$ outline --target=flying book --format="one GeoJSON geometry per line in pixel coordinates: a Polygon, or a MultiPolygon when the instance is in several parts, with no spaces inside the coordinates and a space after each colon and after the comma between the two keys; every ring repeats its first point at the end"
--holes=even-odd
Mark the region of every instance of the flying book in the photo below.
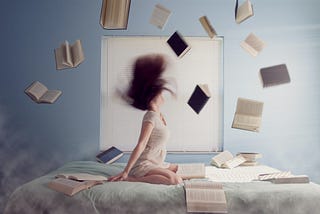
{"type": "Polygon", "coordinates": [[[228,151],[224,151],[220,153],[212,158],[211,163],[211,165],[213,165],[219,168],[227,168],[231,169],[236,167],[240,165],[246,161],[245,158],[240,155],[235,156],[235,157],[228,151]]]}
{"type": "Polygon", "coordinates": [[[265,47],[265,43],[262,40],[252,33],[250,33],[246,38],[245,40],[240,43],[241,47],[253,56],[257,56],[263,49],[265,47]]]}
{"type": "Polygon", "coordinates": [[[59,97],[62,93],[60,90],[50,90],[44,85],[38,81],[34,81],[32,84],[25,89],[25,93],[34,101],[37,103],[44,103],[51,104],[55,102],[59,97]]]}
{"type": "Polygon", "coordinates": [[[103,28],[108,29],[127,29],[129,14],[131,0],[103,0],[102,3],[100,18],[100,24],[103,28]]]}
{"type": "Polygon", "coordinates": [[[186,198],[187,212],[198,213],[227,213],[227,203],[224,190],[223,191],[222,183],[209,181],[195,181],[189,180],[191,181],[185,181],[184,184],[186,194],[186,198]]]}
{"type": "Polygon", "coordinates": [[[205,164],[203,163],[188,163],[184,164],[178,164],[178,169],[176,173],[183,179],[188,179],[201,178],[205,178],[205,164]]]}
{"type": "Polygon", "coordinates": [[[177,56],[181,58],[182,57],[190,50],[190,46],[187,44],[182,35],[177,31],[171,35],[167,41],[168,45],[170,46],[177,56]]]}
{"type": "Polygon", "coordinates": [[[163,29],[163,28],[167,22],[171,14],[171,11],[163,6],[159,4],[155,5],[153,12],[150,19],[150,23],[156,26],[161,29],[163,29]]]}
{"type": "Polygon", "coordinates": [[[235,13],[235,20],[237,24],[239,24],[249,18],[254,15],[253,8],[253,7],[250,1],[248,0],[244,0],[246,1],[239,6],[238,5],[238,0],[236,0],[235,13]]]}
{"type": "Polygon", "coordinates": [[[96,156],[96,160],[102,163],[109,164],[113,163],[121,157],[122,157],[124,153],[116,147],[113,146],[108,149],[102,152],[97,155],[96,156]]]}
{"type": "Polygon", "coordinates": [[[93,180],[85,181],[80,181],[64,178],[56,178],[48,183],[48,187],[54,190],[65,194],[69,196],[72,196],[77,193],[83,190],[85,190],[91,188],[91,187],[99,184],[103,184],[103,181],[97,181],[93,180]]]}
{"type": "Polygon", "coordinates": [[[277,65],[263,68],[260,69],[260,73],[263,85],[263,87],[267,87],[274,86],[287,83],[290,83],[290,78],[288,70],[286,64],[281,64],[277,65]]]}
{"type": "Polygon", "coordinates": [[[197,84],[195,88],[190,97],[188,101],[188,104],[198,115],[200,112],[208,101],[211,96],[211,94],[209,88],[207,84],[197,84]]]}
{"type": "Polygon", "coordinates": [[[245,130],[259,132],[259,131],[261,124],[263,106],[263,102],[241,98],[238,98],[236,110],[233,121],[232,126],[232,128],[242,129],[245,130]]]}
{"type": "Polygon", "coordinates": [[[201,24],[207,33],[210,38],[212,38],[216,36],[217,34],[215,30],[212,26],[210,22],[206,16],[203,16],[199,18],[199,20],[201,24]]]}
{"type": "Polygon", "coordinates": [[[83,62],[85,58],[84,55],[81,42],[80,40],[76,40],[74,44],[70,45],[68,41],[65,41],[60,47],[55,49],[55,51],[56,69],[58,70],[77,67],[79,64],[83,62]]]}

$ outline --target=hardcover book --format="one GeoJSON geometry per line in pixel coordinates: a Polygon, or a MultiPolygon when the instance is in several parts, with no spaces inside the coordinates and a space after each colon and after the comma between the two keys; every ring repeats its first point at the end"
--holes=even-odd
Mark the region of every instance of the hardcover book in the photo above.
{"type": "Polygon", "coordinates": [[[222,183],[218,182],[206,181],[194,181],[185,181],[184,184],[186,195],[187,212],[204,213],[227,213],[227,203],[224,190],[223,191],[222,183]]]}
{"type": "Polygon", "coordinates": [[[233,121],[232,126],[232,128],[243,129],[243,130],[259,132],[261,124],[262,115],[263,107],[263,102],[241,98],[238,98],[236,110],[233,121]]]}
{"type": "Polygon", "coordinates": [[[108,149],[102,152],[97,155],[96,156],[96,160],[103,163],[108,164],[110,164],[114,162],[119,159],[119,158],[123,156],[124,153],[116,147],[113,146],[108,149]]]}
{"type": "Polygon", "coordinates": [[[163,28],[167,22],[171,14],[171,11],[163,6],[159,4],[155,5],[153,12],[151,16],[150,23],[156,26],[161,29],[163,29],[163,28]]]}
{"type": "Polygon", "coordinates": [[[100,18],[100,24],[103,28],[108,29],[127,29],[129,15],[130,7],[131,0],[103,0],[102,3],[100,18]]]}
{"type": "Polygon", "coordinates": [[[245,40],[241,42],[240,46],[250,54],[253,56],[257,56],[263,49],[265,47],[265,43],[262,40],[252,33],[250,33],[246,38],[245,40]]]}
{"type": "Polygon", "coordinates": [[[235,13],[235,20],[237,24],[239,24],[249,18],[253,16],[254,15],[253,8],[253,7],[250,1],[248,0],[244,0],[246,1],[239,6],[238,5],[238,0],[236,0],[235,13]]]}
{"type": "Polygon", "coordinates": [[[190,50],[190,47],[184,39],[182,35],[177,31],[171,35],[167,41],[167,44],[170,46],[177,56],[181,58],[182,57],[190,50]]]}
{"type": "Polygon", "coordinates": [[[263,68],[260,69],[260,73],[263,85],[263,87],[269,87],[287,83],[290,83],[290,78],[288,70],[286,64],[281,64],[277,65],[263,68]]]}
{"type": "Polygon", "coordinates": [[[76,40],[74,44],[70,45],[68,41],[65,41],[60,47],[55,49],[56,69],[58,70],[77,67],[79,64],[83,62],[85,58],[81,42],[80,40],[76,40]]]}
{"type": "Polygon", "coordinates": [[[34,101],[37,103],[44,103],[51,104],[55,102],[59,97],[62,93],[60,90],[50,90],[43,84],[38,81],[34,81],[32,84],[25,89],[25,93],[34,101]]]}
{"type": "Polygon", "coordinates": [[[212,38],[216,36],[217,34],[215,30],[212,26],[210,22],[206,16],[203,16],[199,18],[199,20],[201,24],[207,33],[210,38],[212,38]]]}
{"type": "Polygon", "coordinates": [[[188,104],[198,115],[200,112],[208,101],[211,96],[211,94],[209,88],[207,84],[197,84],[195,88],[191,95],[191,96],[188,101],[188,104]]]}

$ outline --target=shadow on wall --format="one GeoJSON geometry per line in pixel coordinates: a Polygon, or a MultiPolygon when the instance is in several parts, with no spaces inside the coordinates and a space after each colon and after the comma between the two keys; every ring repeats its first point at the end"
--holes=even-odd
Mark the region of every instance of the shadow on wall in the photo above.
{"type": "Polygon", "coordinates": [[[56,156],[53,161],[51,158],[50,162],[43,161],[39,161],[41,158],[40,152],[34,149],[35,145],[31,137],[19,130],[10,130],[9,117],[3,107],[4,106],[0,106],[0,161],[1,165],[0,172],[0,214],[2,210],[3,210],[10,195],[17,187],[31,180],[49,170],[57,166],[59,160],[56,156]]]}

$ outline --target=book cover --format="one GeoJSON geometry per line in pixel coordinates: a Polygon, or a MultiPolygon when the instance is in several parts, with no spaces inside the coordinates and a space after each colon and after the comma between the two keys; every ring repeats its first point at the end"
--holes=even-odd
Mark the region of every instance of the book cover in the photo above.
{"type": "Polygon", "coordinates": [[[182,36],[182,35],[177,31],[171,35],[167,41],[167,42],[172,49],[179,58],[183,57],[190,49],[190,47],[186,42],[182,36]]]}
{"type": "Polygon", "coordinates": [[[150,19],[150,23],[156,26],[161,29],[163,29],[163,28],[167,22],[171,14],[171,11],[163,6],[159,4],[155,5],[153,12],[150,19]]]}
{"type": "Polygon", "coordinates": [[[198,115],[200,112],[208,101],[211,96],[211,94],[210,92],[207,84],[197,84],[195,88],[190,97],[188,101],[188,104],[198,115]]]}
{"type": "Polygon", "coordinates": [[[210,22],[206,16],[203,16],[199,18],[199,20],[201,24],[207,33],[210,38],[212,38],[216,36],[217,34],[215,30],[212,26],[210,22]]]}
{"type": "Polygon", "coordinates": [[[253,16],[254,15],[253,8],[253,7],[250,1],[248,0],[244,0],[246,1],[239,6],[238,5],[238,0],[236,0],[235,13],[235,19],[237,24],[239,24],[249,18],[253,16]]]}
{"type": "Polygon", "coordinates": [[[252,33],[250,33],[246,38],[245,40],[241,42],[240,46],[250,54],[255,57],[256,56],[262,51],[265,46],[265,42],[263,41],[254,34],[252,33]]]}
{"type": "Polygon", "coordinates": [[[97,155],[96,156],[97,161],[107,164],[110,164],[114,162],[119,159],[119,158],[123,156],[123,152],[117,148],[113,146],[108,149],[102,152],[97,155]]]}
{"type": "Polygon", "coordinates": [[[278,65],[262,68],[260,69],[260,73],[263,85],[263,87],[269,87],[283,84],[291,82],[288,70],[286,64],[280,64],[278,65]]]}

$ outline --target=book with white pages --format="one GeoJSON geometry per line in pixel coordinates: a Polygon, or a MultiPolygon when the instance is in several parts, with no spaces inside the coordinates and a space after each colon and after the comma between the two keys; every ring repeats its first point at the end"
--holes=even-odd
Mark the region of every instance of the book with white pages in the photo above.
{"type": "Polygon", "coordinates": [[[167,22],[171,14],[171,11],[160,4],[156,4],[153,11],[150,19],[150,23],[156,26],[161,29],[163,29],[167,22]]]}
{"type": "Polygon", "coordinates": [[[186,195],[187,212],[216,213],[227,213],[227,203],[224,190],[221,183],[217,182],[207,181],[185,181],[184,184],[186,195]]]}
{"type": "Polygon", "coordinates": [[[178,167],[178,169],[176,173],[178,175],[183,179],[188,179],[201,178],[205,178],[205,164],[203,163],[190,163],[180,164],[179,162],[178,167]]]}
{"type": "Polygon", "coordinates": [[[236,167],[240,165],[245,162],[246,162],[246,160],[243,156],[239,155],[236,156],[230,160],[226,161],[222,166],[224,168],[226,168],[231,169],[236,167]]]}
{"type": "Polygon", "coordinates": [[[211,164],[220,168],[226,168],[231,169],[238,166],[246,161],[246,159],[240,155],[238,155],[234,157],[231,152],[227,151],[224,151],[219,154],[213,157],[211,161],[211,164]]]}
{"type": "Polygon", "coordinates": [[[51,104],[55,102],[60,96],[62,93],[62,91],[58,90],[49,90],[45,85],[38,81],[34,81],[32,84],[25,89],[25,92],[34,102],[39,103],[44,103],[51,104]]]}
{"type": "Polygon", "coordinates": [[[199,20],[201,24],[207,33],[210,38],[214,38],[217,34],[217,33],[211,24],[208,18],[206,17],[208,16],[203,16],[199,18],[199,20]]]}
{"type": "Polygon", "coordinates": [[[233,121],[232,125],[232,129],[233,128],[241,129],[249,131],[259,132],[261,124],[263,107],[263,102],[242,98],[238,98],[236,110],[233,121]]]}
{"type": "Polygon", "coordinates": [[[256,34],[250,33],[246,38],[245,40],[240,43],[240,46],[250,54],[255,57],[262,51],[265,46],[265,42],[255,35],[256,34]]]}
{"type": "Polygon", "coordinates": [[[273,173],[261,174],[258,176],[258,180],[263,181],[269,181],[276,184],[295,183],[309,183],[309,177],[306,175],[294,175],[289,171],[280,171],[282,172],[273,173]]]}
{"type": "Polygon", "coordinates": [[[245,0],[239,7],[238,4],[238,0],[236,0],[235,13],[235,20],[237,24],[239,24],[249,18],[253,16],[254,14],[253,7],[250,1],[249,0],[245,0]]]}

